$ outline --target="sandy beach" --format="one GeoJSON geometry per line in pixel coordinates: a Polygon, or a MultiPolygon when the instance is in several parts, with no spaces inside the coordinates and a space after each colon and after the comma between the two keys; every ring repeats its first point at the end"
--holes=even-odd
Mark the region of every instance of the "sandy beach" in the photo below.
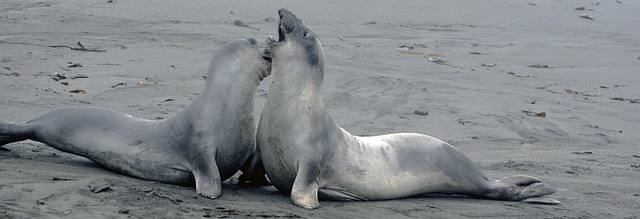
{"type": "MultiPolygon", "coordinates": [[[[559,201],[561,205],[543,205],[435,195],[387,201],[359,202],[321,201],[322,209],[308,210],[296,207],[273,187],[242,188],[237,185],[237,175],[223,183],[223,196],[215,200],[197,196],[195,188],[141,180],[112,172],[84,158],[59,151],[39,142],[23,141],[0,147],[0,218],[338,218],[640,218],[640,35],[640,1],[622,0],[581,1],[577,0],[556,1],[544,0],[519,1],[499,0],[471,1],[336,1],[158,1],[4,0],[0,7],[0,121],[21,122],[61,106],[97,106],[116,110],[147,119],[167,118],[184,108],[203,88],[210,59],[220,46],[231,40],[253,37],[262,42],[270,35],[276,35],[277,9],[286,8],[297,14],[322,40],[327,58],[323,90],[324,103],[337,123],[355,135],[375,135],[400,132],[422,133],[447,141],[465,153],[490,179],[520,174],[534,176],[559,190],[550,197],[559,201]]],[[[266,78],[258,89],[255,113],[257,119],[265,102],[270,78],[266,78]]]]}

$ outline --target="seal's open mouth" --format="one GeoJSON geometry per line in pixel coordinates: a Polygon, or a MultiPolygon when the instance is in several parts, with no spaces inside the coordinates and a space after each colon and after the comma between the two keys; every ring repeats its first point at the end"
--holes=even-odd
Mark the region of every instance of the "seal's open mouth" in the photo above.
{"type": "Polygon", "coordinates": [[[267,61],[271,63],[272,61],[272,59],[270,51],[268,49],[264,49],[263,53],[262,54],[262,58],[267,61]]]}
{"type": "Polygon", "coordinates": [[[281,42],[285,41],[285,35],[292,32],[294,29],[298,21],[297,17],[293,13],[286,9],[280,9],[278,12],[279,16],[280,20],[279,18],[278,33],[279,37],[278,41],[281,42]]]}
{"type": "Polygon", "coordinates": [[[280,22],[280,24],[278,26],[278,42],[284,42],[285,36],[283,29],[282,22],[280,22]]]}

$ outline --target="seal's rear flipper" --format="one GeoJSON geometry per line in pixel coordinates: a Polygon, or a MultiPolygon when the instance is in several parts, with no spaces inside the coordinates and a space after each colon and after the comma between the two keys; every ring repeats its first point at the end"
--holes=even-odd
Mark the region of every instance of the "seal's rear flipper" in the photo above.
{"type": "Polygon", "coordinates": [[[561,202],[551,198],[541,198],[537,197],[539,198],[528,198],[521,201],[524,202],[532,204],[549,205],[557,205],[561,204],[561,202]]]}
{"type": "Polygon", "coordinates": [[[499,200],[520,201],[531,198],[535,198],[555,193],[557,190],[550,186],[542,183],[537,179],[533,177],[522,175],[517,175],[515,176],[505,177],[499,180],[489,181],[489,187],[483,195],[486,198],[499,200]]]}
{"type": "Polygon", "coordinates": [[[20,141],[26,140],[30,138],[32,132],[30,126],[26,124],[22,124],[6,122],[0,122],[0,146],[15,142],[20,141]]]}

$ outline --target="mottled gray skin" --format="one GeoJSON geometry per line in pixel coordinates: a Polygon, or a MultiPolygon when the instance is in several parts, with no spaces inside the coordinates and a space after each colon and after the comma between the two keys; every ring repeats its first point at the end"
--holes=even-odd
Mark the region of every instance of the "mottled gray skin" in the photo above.
{"type": "Polygon", "coordinates": [[[323,49],[317,37],[291,12],[280,9],[279,40],[268,39],[268,47],[272,57],[272,81],[268,93],[267,101],[260,120],[257,135],[257,145],[262,161],[256,159],[251,173],[257,178],[264,170],[273,185],[280,191],[289,194],[293,204],[309,209],[320,208],[318,197],[334,200],[351,201],[393,199],[432,193],[447,194],[459,194],[491,199],[516,201],[551,194],[557,191],[539,182],[539,180],[528,176],[514,176],[496,180],[488,180],[465,155],[452,146],[436,138],[421,134],[403,133],[369,137],[353,136],[335,123],[323,105],[321,93],[325,62],[323,49]]]}
{"type": "Polygon", "coordinates": [[[0,146],[13,142],[29,139],[41,142],[62,151],[82,156],[115,171],[138,178],[176,184],[195,184],[197,193],[206,197],[215,198],[221,195],[221,182],[234,174],[255,150],[255,124],[253,115],[255,92],[260,81],[270,74],[270,63],[268,57],[263,57],[264,48],[258,45],[255,38],[230,42],[219,49],[212,59],[209,69],[205,89],[192,103],[173,117],[163,120],[147,120],[112,110],[94,107],[65,107],[48,112],[25,123],[0,122],[0,146]]]}

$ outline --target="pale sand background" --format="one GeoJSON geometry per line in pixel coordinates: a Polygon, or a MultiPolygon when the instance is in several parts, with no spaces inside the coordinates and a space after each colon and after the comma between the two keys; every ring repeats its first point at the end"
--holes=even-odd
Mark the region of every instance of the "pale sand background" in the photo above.
{"type": "MultiPolygon", "coordinates": [[[[209,59],[221,44],[235,38],[255,37],[261,41],[271,34],[276,34],[275,24],[277,8],[288,8],[298,15],[323,40],[327,57],[324,91],[325,104],[339,124],[354,134],[373,135],[395,132],[416,132],[432,135],[452,143],[464,152],[491,178],[520,174],[532,175],[559,189],[552,197],[564,203],[554,206],[472,199],[464,197],[432,196],[389,201],[344,203],[322,201],[322,209],[310,211],[295,207],[272,187],[238,189],[235,179],[225,182],[222,198],[212,200],[198,197],[193,188],[140,180],[110,172],[83,158],[60,152],[40,143],[28,141],[6,145],[0,153],[0,218],[47,217],[194,217],[415,218],[503,217],[516,218],[566,217],[607,218],[640,217],[640,199],[640,59],[640,1],[601,0],[597,6],[592,1],[572,0],[563,1],[545,0],[520,1],[502,0],[466,1],[295,1],[114,1],[55,0],[46,2],[5,0],[0,2],[0,106],[0,121],[23,121],[57,107],[71,105],[107,107],[145,118],[169,117],[189,103],[203,87],[209,59]],[[429,62],[423,54],[400,54],[395,48],[411,44],[416,52],[441,54],[447,66],[429,62]],[[79,41],[87,46],[99,47],[107,52],[84,52],[48,47],[54,45],[73,45],[79,41]],[[68,87],[51,78],[55,72],[72,76],[83,74],[89,77],[70,80],[68,87]],[[89,191],[89,185],[110,185],[110,191],[95,193],[89,191]],[[524,111],[545,112],[547,117],[528,116],[524,111]],[[233,25],[238,19],[259,30],[233,25]],[[79,62],[86,67],[70,68],[68,62],[79,62]],[[86,94],[69,93],[75,89],[86,89],[86,94]],[[531,68],[534,64],[548,65],[552,68],[531,68]],[[585,12],[595,20],[580,18],[585,12]],[[428,116],[416,115],[415,111],[428,112],[428,116]],[[147,86],[135,86],[138,81],[145,81],[147,86]],[[127,86],[110,87],[125,81],[127,86]],[[587,11],[576,11],[576,7],[586,7],[587,11]]],[[[257,115],[266,97],[267,79],[258,92],[257,115]]]]}

